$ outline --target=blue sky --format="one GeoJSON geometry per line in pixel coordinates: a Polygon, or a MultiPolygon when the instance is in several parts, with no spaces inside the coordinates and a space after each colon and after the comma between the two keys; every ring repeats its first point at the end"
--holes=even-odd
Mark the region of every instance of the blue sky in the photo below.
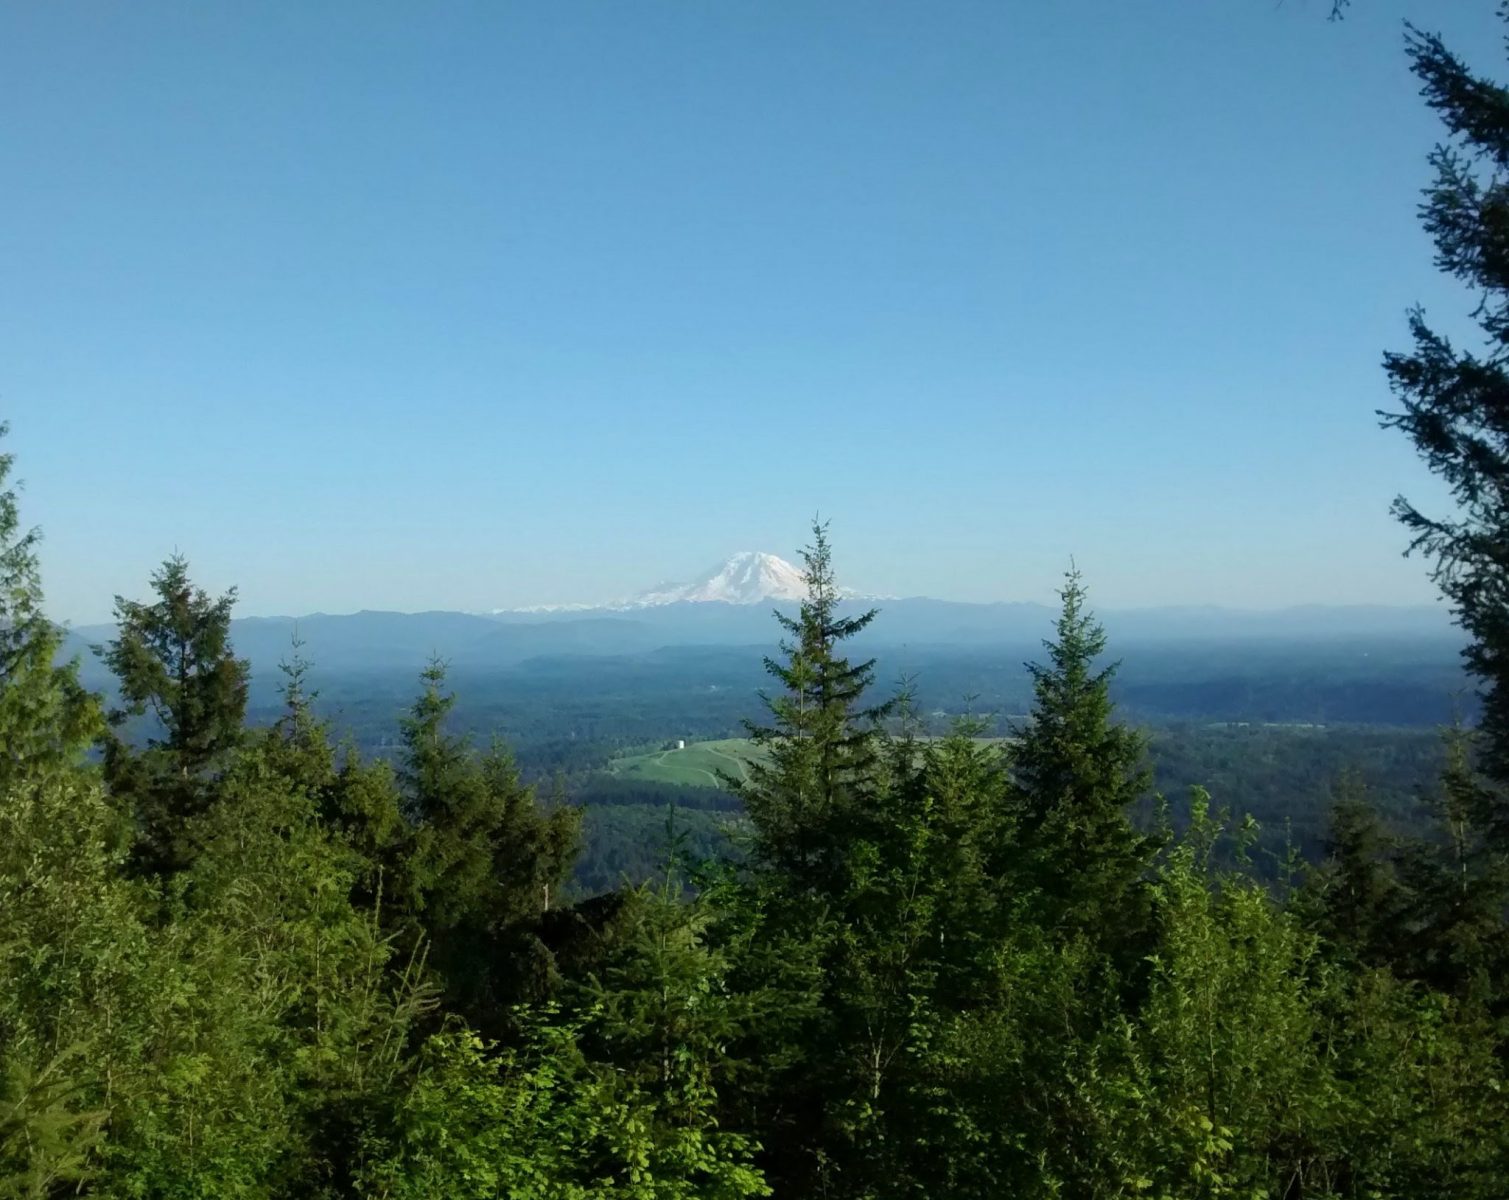
{"type": "Polygon", "coordinates": [[[1447,328],[1462,328],[1469,299],[1436,275],[1413,213],[1436,131],[1402,56],[1402,18],[1412,14],[1494,73],[1504,60],[1491,0],[1358,0],[1345,23],[1327,24],[1324,0],[993,0],[983,3],[553,3],[15,4],[0,8],[0,406],[12,425],[27,518],[43,526],[50,607],[70,620],[97,620],[177,548],[209,587],[240,586],[243,613],[465,608],[604,598],[695,572],[738,548],[794,553],[815,510],[830,517],[846,581],[866,590],[972,599],[1045,599],[1072,553],[1102,606],[1430,600],[1433,593],[1386,511],[1393,494],[1438,495],[1400,437],[1377,430],[1373,410],[1389,402],[1378,359],[1404,340],[1404,309],[1418,300],[1447,328]]]}

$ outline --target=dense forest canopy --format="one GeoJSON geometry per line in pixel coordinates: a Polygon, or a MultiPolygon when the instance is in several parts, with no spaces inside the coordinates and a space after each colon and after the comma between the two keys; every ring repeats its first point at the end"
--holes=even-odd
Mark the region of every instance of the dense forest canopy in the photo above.
{"type": "MultiPolygon", "coordinates": [[[[429,666],[385,757],[338,745],[316,711],[310,667],[292,653],[277,719],[248,725],[243,665],[226,637],[231,599],[202,593],[176,558],[154,576],[149,602],[121,600],[119,635],[103,653],[120,674],[123,705],[107,714],[56,656],[59,633],[42,617],[34,548],[9,491],[0,500],[10,650],[0,703],[10,748],[0,882],[6,888],[0,1183],[10,1194],[326,1196],[1203,1195],[1493,1195],[1503,1163],[1500,1035],[1503,906],[1481,858],[1461,874],[1473,830],[1452,800],[1476,778],[1455,752],[1442,773],[1442,832],[1399,840],[1358,781],[1341,788],[1319,866],[1250,860],[1255,834],[1196,793],[1172,809],[1155,798],[1148,740],[1116,719],[1103,636],[1073,575],[1025,715],[1009,739],[987,738],[971,717],[930,735],[908,694],[888,696],[844,645],[870,617],[839,616],[827,530],[817,526],[806,566],[814,589],[770,661],[769,715],[750,730],[761,754],[712,811],[670,809],[639,877],[590,896],[569,882],[582,839],[581,811],[523,781],[505,746],[478,747],[450,728],[454,700],[442,663],[429,666]],[[119,733],[143,709],[157,714],[151,737],[119,733]]],[[[1175,744],[1267,747],[1295,731],[1201,726],[1175,744]]],[[[1398,773],[1390,731],[1358,732],[1351,748],[1384,782],[1398,773]]],[[[638,804],[589,808],[611,837],[633,840],[611,817],[638,804]]]]}
{"type": "Polygon", "coordinates": [[[1386,359],[1399,409],[1386,414],[1454,493],[1449,514],[1396,505],[1464,629],[1482,711],[1439,743],[1348,742],[1357,760],[1325,762],[1335,800],[1310,849],[1257,864],[1260,830],[1240,809],[1248,763],[1292,769],[1297,742],[1270,729],[1141,732],[1116,707],[1117,665],[1079,574],[1066,576],[1054,631],[1029,669],[1022,711],[1002,738],[966,712],[935,728],[911,688],[889,689],[853,640],[885,615],[844,609],[827,526],[816,523],[804,562],[809,598],[779,620],[780,650],[765,661],[765,713],[745,731],[759,752],[698,817],[725,816],[720,832],[669,805],[652,873],[589,896],[569,886],[583,837],[582,812],[523,771],[506,743],[481,744],[456,727],[453,682],[440,660],[427,667],[380,754],[336,736],[317,703],[318,676],[293,648],[275,713],[250,721],[248,667],[229,636],[234,594],[208,595],[177,556],[152,574],[145,599],[117,598],[109,701],[83,686],[45,609],[35,533],[23,522],[8,454],[0,467],[0,1196],[517,1198],[956,1197],[1502,1197],[1509,1172],[1509,264],[1509,91],[1475,75],[1434,37],[1412,35],[1411,61],[1447,131],[1423,214],[1443,267],[1474,289],[1484,348],[1462,351],[1413,316],[1413,348],[1386,359]],[[1230,790],[1161,795],[1154,765],[1185,748],[1225,762],[1230,790]]]}

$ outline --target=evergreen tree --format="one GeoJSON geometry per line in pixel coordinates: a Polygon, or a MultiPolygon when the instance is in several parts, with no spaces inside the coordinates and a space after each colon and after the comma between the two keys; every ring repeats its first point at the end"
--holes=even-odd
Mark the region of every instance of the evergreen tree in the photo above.
{"type": "Polygon", "coordinates": [[[1132,828],[1128,809],[1147,794],[1152,777],[1145,763],[1145,739],[1116,721],[1109,688],[1117,665],[1096,666],[1106,647],[1105,632],[1085,608],[1086,591],[1077,570],[1071,570],[1060,593],[1062,603],[1054,640],[1046,642],[1048,665],[1028,664],[1035,697],[1030,719],[1008,751],[1008,762],[1015,789],[1023,882],[1036,893],[1041,905],[1040,919],[1050,927],[1099,935],[1126,929],[1133,914],[1137,881],[1152,856],[1153,843],[1132,828]]]}
{"type": "Polygon", "coordinates": [[[111,1100],[108,1083],[126,1044],[120,1033],[142,993],[145,937],[136,896],[119,876],[119,827],[84,756],[101,727],[98,707],[77,680],[77,664],[54,665],[62,635],[45,617],[35,530],[22,534],[15,488],[7,486],[14,459],[0,454],[0,1196],[46,1197],[80,1190],[97,1174],[111,1100]]]}
{"type": "Polygon", "coordinates": [[[279,665],[285,679],[281,694],[283,708],[278,718],[267,730],[260,747],[264,760],[313,796],[323,796],[333,784],[336,774],[336,756],[330,740],[330,725],[316,715],[313,705],[319,694],[310,688],[309,677],[313,664],[303,656],[304,643],[295,632],[290,658],[279,665]]]}
{"type": "Polygon", "coordinates": [[[971,1161],[967,1115],[953,1090],[962,1076],[952,1052],[950,1032],[964,1008],[979,1016],[991,1007],[999,943],[996,881],[987,876],[988,847],[1002,812],[988,752],[975,741],[968,723],[942,742],[928,747],[905,734],[892,740],[890,770],[855,828],[831,903],[831,929],[824,958],[824,1023],[807,1068],[822,1080],[827,1126],[823,1147],[826,1185],[832,1195],[927,1198],[945,1184],[948,1195],[959,1195],[971,1161]]]}
{"type": "Polygon", "coordinates": [[[165,918],[155,932],[159,987],[139,1001],[141,1022],[153,1032],[133,1066],[126,1099],[113,1115],[111,1162],[118,1194],[311,1197],[337,1195],[361,1165],[355,1160],[366,1129],[384,1113],[391,1095],[407,1081],[405,1055],[412,1029],[434,1003],[409,953],[386,937],[374,915],[351,903],[356,856],[318,820],[318,780],[292,781],[272,739],[251,742],[235,754],[219,785],[223,801],[193,820],[194,863],[172,881],[165,918]]]}
{"type": "Polygon", "coordinates": [[[137,826],[137,860],[149,870],[160,872],[181,869],[193,859],[185,829],[214,801],[216,779],[229,763],[232,751],[241,743],[249,677],[249,662],[236,658],[230,644],[230,626],[235,590],[215,599],[190,583],[186,559],[174,555],[151,578],[157,600],[147,604],[116,597],[117,636],[101,654],[117,677],[122,706],[110,712],[111,725],[118,731],[134,719],[150,714],[152,722],[144,751],[135,751],[117,731],[106,739],[104,765],[111,792],[133,815],[137,826]]]}
{"type": "Polygon", "coordinates": [[[1509,177],[1509,89],[1475,73],[1437,37],[1411,27],[1407,49],[1426,102],[1441,118],[1448,136],[1430,155],[1435,177],[1421,207],[1422,222],[1435,243],[1437,267],[1465,284],[1477,298],[1474,314],[1483,340],[1477,349],[1461,348],[1431,327],[1418,307],[1410,315],[1412,349],[1386,355],[1384,365],[1400,408],[1380,415],[1385,426],[1405,432],[1431,471],[1448,486],[1454,504],[1450,512],[1429,515],[1401,496],[1393,510],[1411,534],[1410,551],[1424,554],[1469,641],[1463,658],[1480,683],[1482,710],[1476,733],[1455,735],[1436,813],[1440,837],[1404,845],[1395,856],[1409,904],[1392,944],[1394,969],[1459,995],[1476,995],[1501,1010],[1509,1001],[1501,982],[1509,956],[1509,642],[1509,177]]]}
{"type": "Polygon", "coordinates": [[[415,930],[411,870],[414,829],[406,817],[404,798],[392,764],[382,759],[364,760],[354,747],[347,745],[340,754],[339,765],[331,782],[321,795],[321,818],[358,856],[353,878],[353,899],[362,907],[376,911],[384,927],[394,934],[415,930]]]}
{"type": "Polygon", "coordinates": [[[769,1192],[747,1163],[755,1146],[749,1135],[720,1129],[717,1100],[761,1069],[730,1050],[740,1042],[758,1004],[758,995],[730,988],[728,955],[714,943],[713,927],[720,916],[715,896],[690,891],[678,865],[684,841],[675,834],[673,812],[667,819],[667,860],[660,880],[626,891],[585,983],[568,990],[584,1050],[646,1106],[645,1138],[673,1179],[690,1172],[705,1174],[698,1195],[748,1188],[751,1195],[769,1192]]]}
{"type": "MultiPolygon", "coordinates": [[[[98,732],[99,713],[97,702],[78,683],[76,665],[55,665],[63,635],[45,616],[37,555],[40,533],[37,529],[22,531],[17,492],[10,480],[14,465],[14,455],[0,452],[0,748],[0,788],[9,781],[34,778],[39,771],[73,766],[86,743],[98,732]]],[[[8,433],[8,426],[0,422],[0,439],[8,433]]]]}
{"type": "Polygon", "coordinates": [[[803,552],[807,593],[796,617],[775,613],[784,634],[781,659],[767,658],[764,665],[781,689],[764,697],[769,723],[746,725],[761,753],[741,781],[728,781],[744,802],[750,825],[748,864],[741,886],[728,892],[730,910],[719,931],[730,947],[731,974],[740,990],[766,995],[762,1019],[737,1048],[737,1055],[769,1064],[741,1095],[736,1118],[753,1127],[765,1148],[764,1164],[777,1191],[799,1194],[831,1186],[839,1158],[853,1155],[855,1119],[839,1111],[861,1088],[854,1027],[845,1028],[833,992],[843,963],[855,952],[843,944],[847,900],[853,896],[855,857],[868,861],[880,798],[894,767],[879,724],[893,706],[866,701],[874,676],[874,660],[850,662],[842,644],[869,626],[876,612],[844,616],[825,525],[814,522],[812,542],[803,552]]]}
{"type": "Polygon", "coordinates": [[[1187,831],[1150,873],[1154,935],[1145,994],[1102,1027],[1069,1087],[1078,1093],[1079,1125],[1094,1132],[1093,1150],[1075,1162],[1058,1155],[1054,1171],[1070,1183],[1068,1194],[1202,1196],[1312,1196],[1485,1197],[1501,1193],[1504,1140],[1494,1129],[1505,1110],[1501,1074],[1484,1027],[1469,1008],[1380,972],[1325,958],[1323,944],[1263,885],[1238,872],[1213,867],[1222,824],[1197,788],[1187,831]]]}
{"type": "Polygon", "coordinates": [[[1424,226],[1434,240],[1438,268],[1462,281],[1477,297],[1476,317],[1485,343],[1479,352],[1459,348],[1428,325],[1422,309],[1411,312],[1412,350],[1385,355],[1385,367],[1400,410],[1381,414],[1384,425],[1406,433],[1432,472],[1449,486],[1456,510],[1431,516],[1400,496],[1393,510],[1412,535],[1411,549],[1429,557],[1434,576],[1472,642],[1464,653],[1467,665],[1482,683],[1483,768],[1500,786],[1492,821],[1494,840],[1509,848],[1509,800],[1502,788],[1509,784],[1509,177],[1509,89],[1475,74],[1436,37],[1410,27],[1409,54],[1427,104],[1439,114],[1450,138],[1430,156],[1435,176],[1421,209],[1424,226]]]}
{"type": "Polygon", "coordinates": [[[996,746],[984,740],[985,721],[967,717],[959,720],[947,736],[929,743],[919,758],[923,771],[920,781],[934,830],[934,860],[929,867],[931,886],[937,891],[937,955],[940,967],[939,988],[950,1008],[965,1009],[989,1003],[993,996],[996,955],[1020,916],[1020,898],[1009,889],[1009,865],[1016,838],[1015,818],[1006,773],[996,746]]]}
{"type": "Polygon", "coordinates": [[[463,739],[449,733],[444,724],[456,701],[445,689],[445,667],[437,659],[422,672],[423,690],[403,724],[405,750],[400,776],[415,833],[408,873],[411,905],[433,945],[433,960],[444,976],[451,999],[483,1032],[497,1033],[508,1003],[544,993],[554,970],[537,930],[540,919],[557,896],[576,852],[580,814],[564,805],[543,809],[531,788],[524,785],[510,756],[499,744],[480,760],[463,739]]]}
{"type": "Polygon", "coordinates": [[[806,558],[811,595],[797,618],[784,620],[786,661],[766,664],[786,690],[768,702],[776,721],[754,731],[769,757],[754,766],[743,790],[754,826],[755,855],[738,907],[749,913],[734,961],[744,988],[764,987],[775,1002],[739,1053],[767,1065],[747,1086],[737,1117],[750,1123],[766,1148],[763,1164],[779,1193],[858,1197],[963,1194],[964,1180],[990,1179],[979,1167],[971,1115],[958,1098],[970,1071],[959,1020],[966,1009],[981,1018],[998,1001],[1000,935],[1009,906],[991,874],[1008,821],[1003,775],[972,723],[935,745],[917,738],[906,693],[883,705],[866,704],[874,664],[847,662],[836,647],[874,617],[841,618],[825,529],[818,527],[806,558]],[[888,714],[900,715],[900,730],[887,735],[878,724],[888,714]]]}
{"type": "Polygon", "coordinates": [[[1305,888],[1291,906],[1333,945],[1354,962],[1373,967],[1396,965],[1399,957],[1399,935],[1411,898],[1398,873],[1399,840],[1387,830],[1378,812],[1353,777],[1341,780],[1331,812],[1324,861],[1308,875],[1305,888]]]}
{"type": "Polygon", "coordinates": [[[1421,981],[1442,992],[1488,1004],[1501,1014],[1509,1011],[1509,918],[1509,859],[1493,837],[1497,787],[1472,769],[1470,732],[1455,727],[1446,733],[1447,761],[1440,784],[1427,801],[1434,828],[1428,836],[1399,839],[1392,857],[1404,902],[1379,914],[1380,923],[1387,922],[1383,936],[1389,952],[1385,961],[1403,978],[1421,981]]]}
{"type": "Polygon", "coordinates": [[[836,582],[826,524],[814,522],[812,543],[803,552],[807,593],[796,617],[775,613],[789,640],[782,641],[783,660],[766,658],[766,671],[781,684],[778,694],[763,697],[770,714],[770,724],[747,723],[748,733],[764,754],[750,765],[748,779],[736,785],[754,828],[754,856],[761,865],[779,872],[799,888],[820,890],[833,872],[881,768],[879,721],[893,708],[891,703],[867,704],[864,697],[874,680],[874,659],[851,663],[841,652],[842,643],[866,629],[878,613],[874,609],[852,616],[840,615],[841,592],[836,582]]]}

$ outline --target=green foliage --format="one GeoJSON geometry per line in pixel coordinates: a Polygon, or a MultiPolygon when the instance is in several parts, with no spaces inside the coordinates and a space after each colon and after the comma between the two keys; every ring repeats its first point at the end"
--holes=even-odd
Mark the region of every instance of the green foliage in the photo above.
{"type": "Polygon", "coordinates": [[[110,712],[111,725],[118,730],[131,719],[150,714],[154,726],[143,751],[135,752],[117,733],[106,739],[104,764],[110,787],[135,819],[137,858],[148,870],[161,873],[181,869],[192,861],[194,849],[185,836],[185,827],[213,802],[215,779],[241,740],[249,674],[249,663],[234,656],[228,640],[235,591],[215,599],[189,581],[187,560],[174,555],[151,578],[157,601],[147,604],[116,597],[117,636],[101,656],[117,677],[122,706],[110,712]]]}
{"type": "Polygon", "coordinates": [[[739,1138],[709,1132],[704,1121],[680,1119],[668,1130],[656,1100],[613,1071],[588,1061],[579,1042],[583,1017],[563,1021],[556,1010],[545,1007],[524,1022],[524,1041],[518,1049],[495,1057],[474,1034],[439,1034],[426,1045],[414,1084],[399,1102],[391,1130],[367,1149],[372,1163],[361,1178],[363,1193],[407,1200],[444,1196],[462,1200],[731,1200],[770,1194],[757,1171],[747,1164],[739,1138]]]}
{"type": "Polygon", "coordinates": [[[1105,1123],[1104,1163],[1127,1174],[1126,1185],[1159,1196],[1244,1196],[1280,1194],[1288,1180],[1313,1175],[1309,1141],[1320,1115],[1309,1106],[1327,1094],[1317,1000],[1326,985],[1316,943],[1281,913],[1266,890],[1237,876],[1212,877],[1209,863],[1218,828],[1205,812],[1205,798],[1196,792],[1191,828],[1156,875],[1150,890],[1158,936],[1146,998],[1134,1019],[1111,1025],[1098,1052],[1122,1076],[1117,1099],[1131,1108],[1122,1118],[1105,1123]]]}
{"type": "Polygon", "coordinates": [[[27,781],[12,780],[0,797],[0,1195],[52,1195],[51,1187],[89,1176],[120,1057],[130,1054],[122,1029],[133,1021],[146,983],[148,948],[136,895],[119,870],[115,819],[98,788],[82,769],[68,775],[27,781]]]}
{"type": "Polygon", "coordinates": [[[411,929],[409,870],[412,829],[404,815],[402,794],[392,765],[383,760],[366,760],[348,747],[329,785],[320,792],[321,819],[358,855],[353,894],[358,903],[379,913],[388,929],[411,929]]]}
{"type": "MultiPolygon", "coordinates": [[[[1149,789],[1141,736],[1116,722],[1102,636],[1071,573],[1029,724],[1005,747],[967,717],[943,737],[923,737],[909,694],[871,704],[872,663],[851,664],[841,647],[874,617],[841,618],[826,531],[819,525],[806,558],[811,595],[787,631],[770,720],[725,778],[749,807],[714,837],[715,810],[665,816],[657,880],[570,905],[561,895],[578,841],[578,813],[537,798],[500,742],[481,755],[448,727],[454,703],[437,662],[403,723],[399,768],[332,746],[295,643],[279,714],[266,728],[243,730],[244,668],[225,638],[230,604],[190,587],[180,559],[157,576],[158,603],[121,606],[122,634],[110,652],[126,699],[101,772],[85,755],[101,724],[42,613],[33,534],[21,534],[13,491],[0,492],[0,883],[0,1197],[294,1200],[740,1200],[771,1195],[888,1200],[1032,1198],[1491,1200],[1509,1171],[1506,891],[1496,786],[1475,772],[1469,733],[1451,735],[1425,839],[1399,835],[1351,782],[1339,788],[1326,861],[1293,892],[1250,869],[1251,820],[1232,839],[1202,790],[1156,845],[1128,820],[1149,789]],[[140,751],[126,744],[130,713],[157,712],[140,751]],[[736,850],[686,876],[685,859],[732,843],[736,850]]],[[[645,804],[619,804],[612,812],[645,824],[645,804]]]]}
{"type": "Polygon", "coordinates": [[[758,1148],[749,1136],[719,1128],[718,1086],[738,1081],[741,1065],[724,1051],[752,1017],[750,1000],[729,988],[726,960],[706,936],[715,912],[705,899],[684,899],[680,882],[669,871],[660,885],[636,890],[618,907],[593,967],[561,1003],[549,1002],[515,1011],[513,1047],[495,1054],[472,1034],[437,1034],[426,1047],[414,1083],[402,1099],[367,1178],[388,1195],[650,1200],[734,1199],[771,1193],[751,1159],[758,1148]]]}
{"type": "Polygon", "coordinates": [[[1114,721],[1110,685],[1116,666],[1096,667],[1107,646],[1104,631],[1084,608],[1086,593],[1077,571],[1071,570],[1061,591],[1062,605],[1054,640],[1046,642],[1048,665],[1029,665],[1036,696],[1029,721],[1007,751],[1014,786],[1022,880],[1037,896],[1041,922],[1068,932],[1093,931],[1123,938],[1134,928],[1139,901],[1137,886],[1154,844],[1131,827],[1130,811],[1147,792],[1152,777],[1145,761],[1145,738],[1114,721]]]}
{"type": "Polygon", "coordinates": [[[69,1048],[36,1071],[7,1055],[5,1077],[0,1082],[0,1197],[33,1198],[52,1196],[69,1185],[80,1186],[92,1175],[92,1161],[106,1113],[80,1109],[84,1084],[68,1070],[77,1049],[69,1048]]]}
{"type": "Polygon", "coordinates": [[[1328,858],[1310,876],[1299,910],[1342,951],[1365,965],[1387,967],[1401,978],[1422,982],[1445,993],[1486,1003],[1502,1015],[1509,1010],[1509,996],[1502,984],[1509,964],[1509,863],[1491,835],[1495,789],[1471,768],[1471,733],[1455,728],[1446,734],[1445,767],[1425,806],[1431,822],[1426,836],[1390,834],[1364,797],[1347,793],[1334,806],[1328,858]]]}
{"type": "Polygon", "coordinates": [[[1353,971],[1325,956],[1324,945],[1262,887],[1236,873],[1212,874],[1209,863],[1217,829],[1197,793],[1191,831],[1159,870],[1152,889],[1159,936],[1147,998],[1136,1018],[1115,1031],[1108,1057],[1126,1080],[1112,1092],[1133,1109],[1108,1122],[1114,1157],[1155,1195],[1284,1195],[1302,1180],[1306,1195],[1491,1195],[1491,1165],[1504,1151],[1491,1130],[1504,1108],[1498,1068],[1475,1018],[1442,996],[1417,993],[1382,971],[1353,971]],[[1442,1125],[1432,1128],[1418,1121],[1424,1110],[1434,1110],[1442,1125]]]}
{"type": "Polygon", "coordinates": [[[444,978],[449,1000],[480,1030],[496,1032],[511,1002],[544,995],[552,984],[553,966],[535,928],[568,876],[579,834],[579,815],[561,804],[546,810],[523,782],[507,749],[498,743],[479,759],[464,741],[446,732],[445,719],[455,701],[444,689],[444,666],[436,661],[423,674],[424,689],[403,724],[405,751],[400,776],[415,833],[407,867],[408,903],[433,947],[432,960],[444,978]]]}
{"type": "MultiPolygon", "coordinates": [[[[1472,641],[1465,653],[1467,665],[1483,683],[1483,764],[1499,785],[1509,785],[1509,607],[1505,600],[1509,571],[1509,508],[1503,491],[1509,465],[1509,190],[1509,89],[1477,75],[1437,37],[1411,28],[1409,53],[1427,103],[1441,117],[1448,138],[1430,157],[1436,175],[1421,210],[1424,226],[1434,241],[1438,268],[1465,284],[1478,301],[1475,312],[1484,344],[1480,353],[1460,349],[1427,325],[1423,310],[1411,312],[1412,350],[1385,356],[1385,367],[1400,409],[1383,415],[1383,425],[1405,432],[1429,467],[1449,488],[1455,511],[1431,517],[1400,496],[1393,508],[1411,535],[1411,548],[1431,559],[1434,577],[1472,641]]],[[[1500,794],[1495,804],[1494,838],[1509,846],[1509,802],[1500,794]]]]}
{"type": "MultiPolygon", "coordinates": [[[[636,887],[659,876],[664,866],[666,804],[623,804],[582,808],[582,850],[574,865],[571,891],[589,896],[613,892],[626,887],[636,887]]],[[[746,833],[746,824],[732,814],[675,807],[684,852],[690,860],[701,863],[727,859],[735,854],[746,833]]]]}
{"type": "MultiPolygon", "coordinates": [[[[83,756],[98,727],[98,706],[78,685],[75,666],[54,666],[60,636],[43,615],[35,531],[21,535],[15,490],[0,490],[0,735],[6,753],[0,756],[0,1196],[43,1197],[83,1183],[92,1173],[106,1113],[112,1065],[118,1052],[117,1030],[129,1017],[144,954],[144,934],[133,889],[120,875],[119,826],[83,756]]],[[[0,485],[10,476],[11,457],[0,455],[0,485]]]]}
{"type": "Polygon", "coordinates": [[[1311,924],[1335,946],[1367,966],[1383,966],[1396,961],[1399,930],[1410,901],[1397,866],[1398,839],[1390,835],[1378,812],[1353,780],[1341,783],[1333,808],[1325,859],[1309,876],[1296,911],[1309,915],[1311,924]]]}
{"type": "MultiPolygon", "coordinates": [[[[77,678],[77,665],[55,666],[63,636],[44,616],[37,553],[41,534],[35,529],[22,532],[16,490],[10,483],[14,465],[12,454],[0,452],[0,743],[6,750],[0,757],[0,787],[63,769],[75,762],[82,747],[98,733],[99,711],[95,698],[85,693],[77,678]]],[[[9,430],[0,422],[0,438],[9,430]]]]}
{"type": "MultiPolygon", "coordinates": [[[[755,1144],[749,1136],[718,1129],[717,1106],[719,1088],[735,1086],[753,1067],[726,1052],[754,1020],[753,998],[730,989],[727,955],[711,943],[710,928],[719,914],[704,896],[686,897],[673,865],[658,885],[641,887],[630,895],[605,953],[580,990],[581,1040],[646,1110],[641,1128],[648,1155],[663,1165],[655,1174],[688,1181],[686,1195],[765,1195],[768,1190],[749,1164],[755,1144]]],[[[677,1194],[674,1182],[665,1194],[677,1194]]]]}
{"type": "Polygon", "coordinates": [[[411,966],[396,956],[373,917],[350,904],[354,855],[319,824],[313,798],[289,787],[264,753],[249,749],[237,757],[221,784],[223,801],[199,819],[194,833],[201,850],[193,866],[176,878],[166,899],[168,918],[155,939],[154,987],[139,1003],[144,1037],[134,1079],[116,1113],[112,1169],[126,1189],[149,1193],[165,1179],[181,1195],[264,1195],[343,1178],[352,1165],[337,1156],[355,1140],[374,1096],[397,1084],[410,1026],[429,1004],[411,966]]]}
{"type": "Polygon", "coordinates": [[[873,660],[853,664],[839,652],[843,642],[863,631],[877,615],[875,609],[851,618],[837,613],[841,592],[836,582],[825,524],[814,522],[812,544],[803,551],[807,594],[795,619],[777,612],[775,617],[790,639],[782,643],[783,661],[768,657],[765,668],[782,689],[765,700],[772,724],[748,724],[749,735],[761,754],[747,762],[743,776],[728,782],[744,802],[754,829],[753,854],[758,861],[816,889],[830,876],[880,765],[878,724],[891,706],[864,704],[864,694],[873,681],[873,660]]]}

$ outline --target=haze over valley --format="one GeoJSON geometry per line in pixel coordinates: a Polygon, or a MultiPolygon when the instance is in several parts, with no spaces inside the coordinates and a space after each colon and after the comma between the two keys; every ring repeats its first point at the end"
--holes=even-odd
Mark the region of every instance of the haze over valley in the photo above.
{"type": "MultiPolygon", "coordinates": [[[[695,580],[657,585],[625,599],[596,605],[584,603],[475,613],[438,611],[415,613],[377,612],[236,618],[232,626],[238,649],[263,673],[287,658],[297,635],[309,660],[331,671],[380,666],[418,669],[433,655],[463,669],[514,664],[539,656],[637,654],[681,646],[767,646],[779,635],[771,612],[794,612],[805,592],[800,569],[769,553],[740,552],[695,580]]],[[[1119,644],[1239,640],[1347,641],[1358,640],[1450,641],[1456,637],[1443,605],[1299,606],[1266,611],[1197,606],[1101,611],[1100,617],[1119,644]]],[[[848,594],[841,604],[848,611],[880,610],[881,618],[864,636],[865,644],[893,646],[1032,646],[1049,633],[1055,610],[1048,605],[1020,602],[977,604],[925,597],[880,597],[848,594]]],[[[78,647],[108,639],[114,627],[102,625],[73,628],[71,645],[78,647]]]]}

